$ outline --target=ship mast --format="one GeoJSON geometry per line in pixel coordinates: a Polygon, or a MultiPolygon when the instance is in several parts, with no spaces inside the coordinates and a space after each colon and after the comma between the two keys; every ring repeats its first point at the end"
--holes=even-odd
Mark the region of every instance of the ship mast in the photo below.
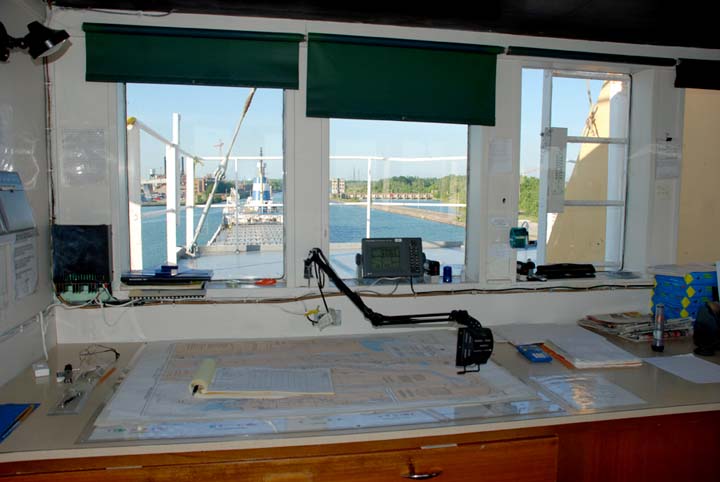
{"type": "Polygon", "coordinates": [[[190,254],[195,254],[197,250],[197,241],[199,237],[206,219],[219,183],[225,176],[229,159],[240,129],[250,107],[252,100],[257,89],[252,87],[246,99],[242,113],[234,132],[232,139],[224,157],[214,174],[214,183],[205,205],[193,237],[192,243],[188,248],[190,254]]]}

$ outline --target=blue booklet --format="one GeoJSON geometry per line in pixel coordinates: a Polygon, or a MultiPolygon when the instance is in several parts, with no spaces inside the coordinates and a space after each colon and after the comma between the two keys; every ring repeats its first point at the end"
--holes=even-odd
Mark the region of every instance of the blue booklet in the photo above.
{"type": "Polygon", "coordinates": [[[24,420],[40,405],[36,403],[34,404],[28,403],[20,404],[9,403],[5,404],[0,404],[0,443],[24,420]]]}

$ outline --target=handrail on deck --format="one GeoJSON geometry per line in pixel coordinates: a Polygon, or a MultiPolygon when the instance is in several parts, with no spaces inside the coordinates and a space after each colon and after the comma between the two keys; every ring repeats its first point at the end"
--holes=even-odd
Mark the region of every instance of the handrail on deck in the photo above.
{"type": "MultiPolygon", "coordinates": [[[[131,269],[142,269],[142,219],[166,215],[166,239],[167,261],[176,263],[178,248],[176,238],[177,215],[180,210],[180,155],[185,156],[186,193],[185,200],[186,232],[186,251],[190,251],[197,235],[194,231],[195,183],[195,173],[194,166],[196,161],[226,163],[230,160],[239,161],[272,161],[283,160],[284,156],[229,156],[196,156],[180,146],[180,114],[173,114],[173,139],[168,139],[151,127],[135,117],[127,118],[127,129],[130,235],[131,269]],[[166,146],[166,160],[175,162],[166,162],[165,184],[166,188],[166,209],[151,213],[143,214],[141,186],[143,182],[140,170],[141,155],[140,146],[140,132],[144,132],[166,146]]],[[[381,201],[375,202],[372,198],[372,174],[371,169],[373,161],[392,162],[412,162],[467,161],[467,156],[438,156],[416,157],[360,156],[330,155],[329,160],[362,160],[368,163],[368,194],[366,202],[350,202],[342,204],[367,205],[366,226],[366,235],[370,237],[371,208],[373,204],[415,205],[418,203],[388,203],[381,201]]],[[[431,206],[466,207],[464,203],[432,203],[431,206]]],[[[224,207],[224,204],[211,204],[212,208],[224,207]]]]}

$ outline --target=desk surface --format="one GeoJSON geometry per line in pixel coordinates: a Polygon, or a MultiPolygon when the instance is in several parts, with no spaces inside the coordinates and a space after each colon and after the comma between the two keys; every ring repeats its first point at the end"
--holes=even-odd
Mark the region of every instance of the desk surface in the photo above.
{"type": "MultiPolygon", "coordinates": [[[[522,381],[532,386],[531,377],[577,373],[598,373],[609,381],[629,391],[647,403],[629,408],[610,408],[599,410],[578,410],[559,402],[564,409],[561,413],[546,413],[487,418],[473,415],[473,407],[466,407],[467,413],[447,423],[368,428],[352,430],[286,434],[268,436],[202,440],[191,439],[136,442],[82,443],[83,435],[111,395],[116,384],[122,379],[125,370],[142,343],[112,344],[121,354],[116,370],[107,380],[95,387],[81,413],[75,415],[47,416],[48,410],[57,399],[57,383],[53,380],[36,383],[29,368],[4,387],[0,402],[41,402],[41,406],[0,445],[0,462],[10,461],[107,455],[179,452],[270,447],[380,440],[501,430],[658,415],[720,410],[720,389],[718,384],[693,384],[646,363],[639,367],[595,370],[569,370],[559,363],[530,364],[508,343],[497,343],[492,359],[522,381]]],[[[77,360],[79,352],[87,345],[73,345],[56,346],[50,353],[51,373],[69,361],[77,360]]],[[[692,346],[690,339],[667,341],[664,356],[691,352],[692,346]]],[[[654,356],[647,343],[636,344],[613,339],[619,346],[641,357],[654,356]]],[[[708,359],[720,365],[720,355],[708,359]]]]}

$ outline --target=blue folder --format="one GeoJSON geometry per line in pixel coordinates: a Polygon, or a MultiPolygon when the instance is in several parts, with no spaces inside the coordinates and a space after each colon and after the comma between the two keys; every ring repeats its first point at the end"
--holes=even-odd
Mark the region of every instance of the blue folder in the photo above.
{"type": "Polygon", "coordinates": [[[28,416],[40,404],[32,404],[28,403],[20,404],[9,403],[7,404],[0,404],[0,443],[28,416]]]}

